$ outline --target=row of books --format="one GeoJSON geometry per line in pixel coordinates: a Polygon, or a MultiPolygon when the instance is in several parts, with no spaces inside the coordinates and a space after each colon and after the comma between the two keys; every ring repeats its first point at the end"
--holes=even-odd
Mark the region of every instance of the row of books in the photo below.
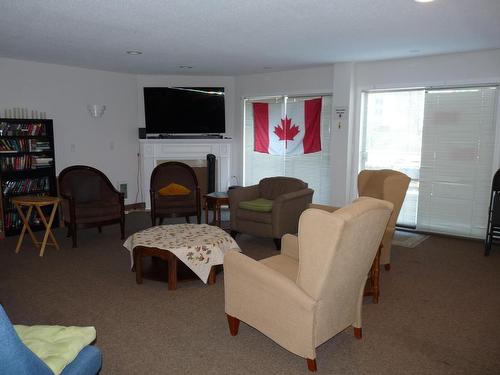
{"type": "Polygon", "coordinates": [[[18,213],[16,212],[9,212],[5,214],[4,219],[4,229],[5,231],[22,227],[22,221],[18,213]]]}
{"type": "Polygon", "coordinates": [[[48,177],[42,177],[38,178],[18,180],[9,180],[5,181],[2,185],[3,194],[5,195],[15,193],[29,193],[33,191],[49,190],[50,185],[48,177]]]}
{"type": "Polygon", "coordinates": [[[5,139],[7,138],[1,139],[0,137],[0,152],[8,153],[17,152],[27,152],[25,151],[34,152],[40,152],[52,150],[51,149],[49,141],[43,141],[30,139],[30,140],[25,139],[21,138],[5,139]]]}
{"type": "Polygon", "coordinates": [[[10,123],[0,122],[0,136],[20,136],[33,135],[31,136],[45,135],[45,127],[43,123],[32,123],[14,124],[10,123]]]}
{"type": "Polygon", "coordinates": [[[0,152],[20,152],[27,151],[27,149],[28,143],[26,139],[0,139],[0,152]]]}
{"type": "Polygon", "coordinates": [[[30,141],[29,145],[29,149],[32,153],[33,152],[47,151],[51,149],[49,141],[31,140],[30,141]]]}
{"type": "MultiPolygon", "coordinates": [[[[19,229],[23,226],[22,220],[20,216],[17,211],[13,212],[7,212],[5,215],[4,220],[4,230],[6,231],[8,230],[19,229]]],[[[33,213],[29,219],[30,226],[34,226],[43,224],[40,218],[37,213],[33,213]]]]}
{"type": "Polygon", "coordinates": [[[49,167],[53,165],[53,157],[39,157],[31,155],[23,155],[21,156],[12,156],[0,158],[0,167],[2,171],[17,171],[31,169],[44,168],[49,167]]]}

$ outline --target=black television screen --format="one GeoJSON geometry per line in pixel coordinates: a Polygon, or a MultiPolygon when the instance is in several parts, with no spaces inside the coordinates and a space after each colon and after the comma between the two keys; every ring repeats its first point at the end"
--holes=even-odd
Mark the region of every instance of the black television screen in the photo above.
{"type": "Polygon", "coordinates": [[[225,132],[225,122],[224,87],[144,87],[145,120],[146,132],[150,134],[219,134],[225,132]]]}

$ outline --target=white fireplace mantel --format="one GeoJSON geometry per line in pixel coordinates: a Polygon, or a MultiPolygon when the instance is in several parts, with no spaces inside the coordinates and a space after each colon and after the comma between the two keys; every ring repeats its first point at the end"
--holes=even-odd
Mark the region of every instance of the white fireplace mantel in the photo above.
{"type": "Polygon", "coordinates": [[[140,139],[140,173],[142,190],[147,209],[150,209],[150,198],[149,193],[151,173],[159,161],[206,160],[206,154],[214,154],[216,158],[216,191],[226,190],[230,182],[230,168],[231,146],[231,140],[221,139],[140,139]]]}

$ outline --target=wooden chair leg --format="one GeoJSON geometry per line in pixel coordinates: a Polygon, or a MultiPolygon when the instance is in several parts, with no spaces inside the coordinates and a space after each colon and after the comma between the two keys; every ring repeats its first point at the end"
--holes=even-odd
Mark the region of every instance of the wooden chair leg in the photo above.
{"type": "Polygon", "coordinates": [[[190,217],[188,216],[185,217],[186,223],[190,223],[190,217]]]}
{"type": "Polygon", "coordinates": [[[359,327],[354,327],[354,334],[355,338],[360,339],[362,339],[362,329],[361,327],[357,328],[359,327]]]}
{"type": "Polygon", "coordinates": [[[316,361],[315,359],[311,359],[307,358],[307,366],[309,371],[312,372],[316,372],[317,370],[317,366],[316,361]]]}
{"type": "Polygon", "coordinates": [[[231,336],[236,336],[238,333],[240,321],[239,319],[234,317],[227,314],[226,313],[227,317],[228,323],[231,336]]]}
{"type": "Polygon", "coordinates": [[[101,235],[102,231],[102,226],[98,226],[98,233],[100,233],[101,235]]]}
{"type": "Polygon", "coordinates": [[[277,251],[280,251],[281,249],[281,238],[273,238],[274,243],[277,251]]]}
{"type": "Polygon", "coordinates": [[[72,243],[72,247],[75,248],[77,247],[77,231],[76,224],[72,223],[74,224],[71,224],[72,243]]]}
{"type": "Polygon", "coordinates": [[[125,239],[125,220],[123,216],[122,216],[120,220],[120,226],[121,238],[122,240],[125,239]]]}

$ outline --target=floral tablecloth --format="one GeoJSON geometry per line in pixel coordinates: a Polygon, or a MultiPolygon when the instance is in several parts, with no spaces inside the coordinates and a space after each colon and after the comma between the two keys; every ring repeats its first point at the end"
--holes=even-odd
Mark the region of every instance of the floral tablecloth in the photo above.
{"type": "Polygon", "coordinates": [[[227,251],[232,249],[240,252],[241,250],[235,240],[226,232],[218,227],[205,224],[175,224],[173,225],[165,225],[155,226],[136,233],[127,238],[123,245],[130,252],[132,265],[133,267],[133,249],[138,246],[154,247],[159,249],[168,250],[184,263],[205,283],[207,283],[210,271],[212,266],[222,264],[224,255],[227,251]]]}

